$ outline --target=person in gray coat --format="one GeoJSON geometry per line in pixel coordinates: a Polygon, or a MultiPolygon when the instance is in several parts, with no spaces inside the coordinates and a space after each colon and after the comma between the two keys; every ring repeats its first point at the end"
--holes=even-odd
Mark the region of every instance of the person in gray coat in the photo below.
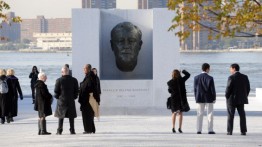
{"type": "Polygon", "coordinates": [[[55,117],[59,118],[57,133],[57,135],[61,135],[63,130],[63,122],[64,118],[69,118],[70,128],[70,134],[75,134],[74,123],[74,118],[78,117],[77,116],[75,104],[75,99],[77,99],[78,95],[78,83],[77,79],[69,75],[69,69],[66,67],[62,67],[61,73],[62,71],[62,77],[58,78],[56,81],[54,92],[55,93],[55,97],[57,100],[57,104],[55,113],[55,117]]]}

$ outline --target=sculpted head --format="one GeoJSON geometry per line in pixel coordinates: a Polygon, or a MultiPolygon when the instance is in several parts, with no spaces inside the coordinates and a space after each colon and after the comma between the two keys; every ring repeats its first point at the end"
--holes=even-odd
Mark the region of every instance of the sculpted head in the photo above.
{"type": "Polygon", "coordinates": [[[133,71],[137,64],[137,58],[143,42],[142,43],[141,37],[142,39],[142,33],[140,29],[136,26],[129,22],[123,22],[118,24],[112,29],[111,34],[111,41],[110,39],[112,51],[114,52],[116,64],[119,70],[123,71],[124,72],[129,72],[133,71]]]}

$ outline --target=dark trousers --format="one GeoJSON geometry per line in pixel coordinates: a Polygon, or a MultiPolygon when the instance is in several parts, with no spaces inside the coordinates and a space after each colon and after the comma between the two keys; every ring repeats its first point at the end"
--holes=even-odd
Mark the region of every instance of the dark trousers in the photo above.
{"type": "Polygon", "coordinates": [[[35,88],[33,84],[31,84],[32,97],[33,103],[35,100],[35,88]]]}
{"type": "Polygon", "coordinates": [[[83,105],[81,106],[82,114],[83,124],[85,132],[90,133],[95,133],[96,129],[95,130],[94,117],[94,112],[90,104],[84,106],[83,105]]]}
{"type": "MultiPolygon", "coordinates": [[[[59,118],[58,123],[58,129],[57,130],[61,132],[63,131],[63,126],[64,118],[59,118]]],[[[69,118],[70,127],[70,131],[74,131],[74,118],[69,118]]]]}
{"type": "Polygon", "coordinates": [[[246,121],[246,116],[244,108],[244,104],[236,105],[231,105],[227,104],[227,110],[228,114],[227,123],[227,132],[233,132],[233,129],[234,119],[235,110],[236,108],[239,114],[240,120],[240,129],[242,133],[243,133],[247,132],[246,121]]]}

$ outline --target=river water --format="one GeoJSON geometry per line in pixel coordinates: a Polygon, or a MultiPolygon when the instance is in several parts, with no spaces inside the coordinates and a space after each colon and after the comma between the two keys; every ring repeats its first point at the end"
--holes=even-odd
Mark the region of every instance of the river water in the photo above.
{"type": "MultiPolygon", "coordinates": [[[[211,70],[210,75],[214,77],[216,90],[219,93],[224,93],[228,76],[230,75],[229,70],[230,64],[235,63],[239,63],[241,72],[249,76],[249,78],[251,85],[251,92],[254,93],[255,92],[255,88],[262,87],[262,52],[225,52],[221,53],[181,53],[180,59],[180,63],[181,69],[185,69],[189,71],[191,75],[190,79],[186,83],[188,93],[193,93],[193,77],[200,73],[201,73],[201,67],[202,63],[206,62],[211,65],[211,70]]],[[[0,52],[0,67],[5,69],[9,68],[13,68],[16,72],[15,74],[19,79],[24,95],[30,95],[31,91],[30,88],[30,84],[29,73],[31,72],[32,66],[36,65],[40,70],[40,68],[44,70],[48,77],[48,79],[46,83],[51,93],[53,93],[54,85],[57,78],[61,76],[60,70],[63,65],[67,62],[71,67],[72,63],[72,53],[34,53],[6,52],[0,52]]]]}

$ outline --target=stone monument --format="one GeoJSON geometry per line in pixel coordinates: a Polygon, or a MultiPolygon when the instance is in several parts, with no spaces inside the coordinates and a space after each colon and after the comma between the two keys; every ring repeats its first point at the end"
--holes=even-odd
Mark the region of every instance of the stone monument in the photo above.
{"type": "Polygon", "coordinates": [[[174,34],[174,32],[168,32],[174,13],[164,8],[159,9],[137,10],[120,10],[116,9],[112,10],[94,9],[73,9],[72,16],[72,35],[73,61],[72,66],[73,72],[73,76],[77,78],[80,83],[84,77],[82,70],[83,65],[88,63],[98,69],[98,74],[101,80],[101,115],[112,114],[142,114],[167,113],[165,104],[169,94],[167,90],[167,81],[170,80],[173,69],[179,68],[179,40],[174,34]],[[124,29],[126,25],[130,25],[130,29],[124,29]],[[124,50],[122,55],[118,54],[120,50],[124,50]]]}

